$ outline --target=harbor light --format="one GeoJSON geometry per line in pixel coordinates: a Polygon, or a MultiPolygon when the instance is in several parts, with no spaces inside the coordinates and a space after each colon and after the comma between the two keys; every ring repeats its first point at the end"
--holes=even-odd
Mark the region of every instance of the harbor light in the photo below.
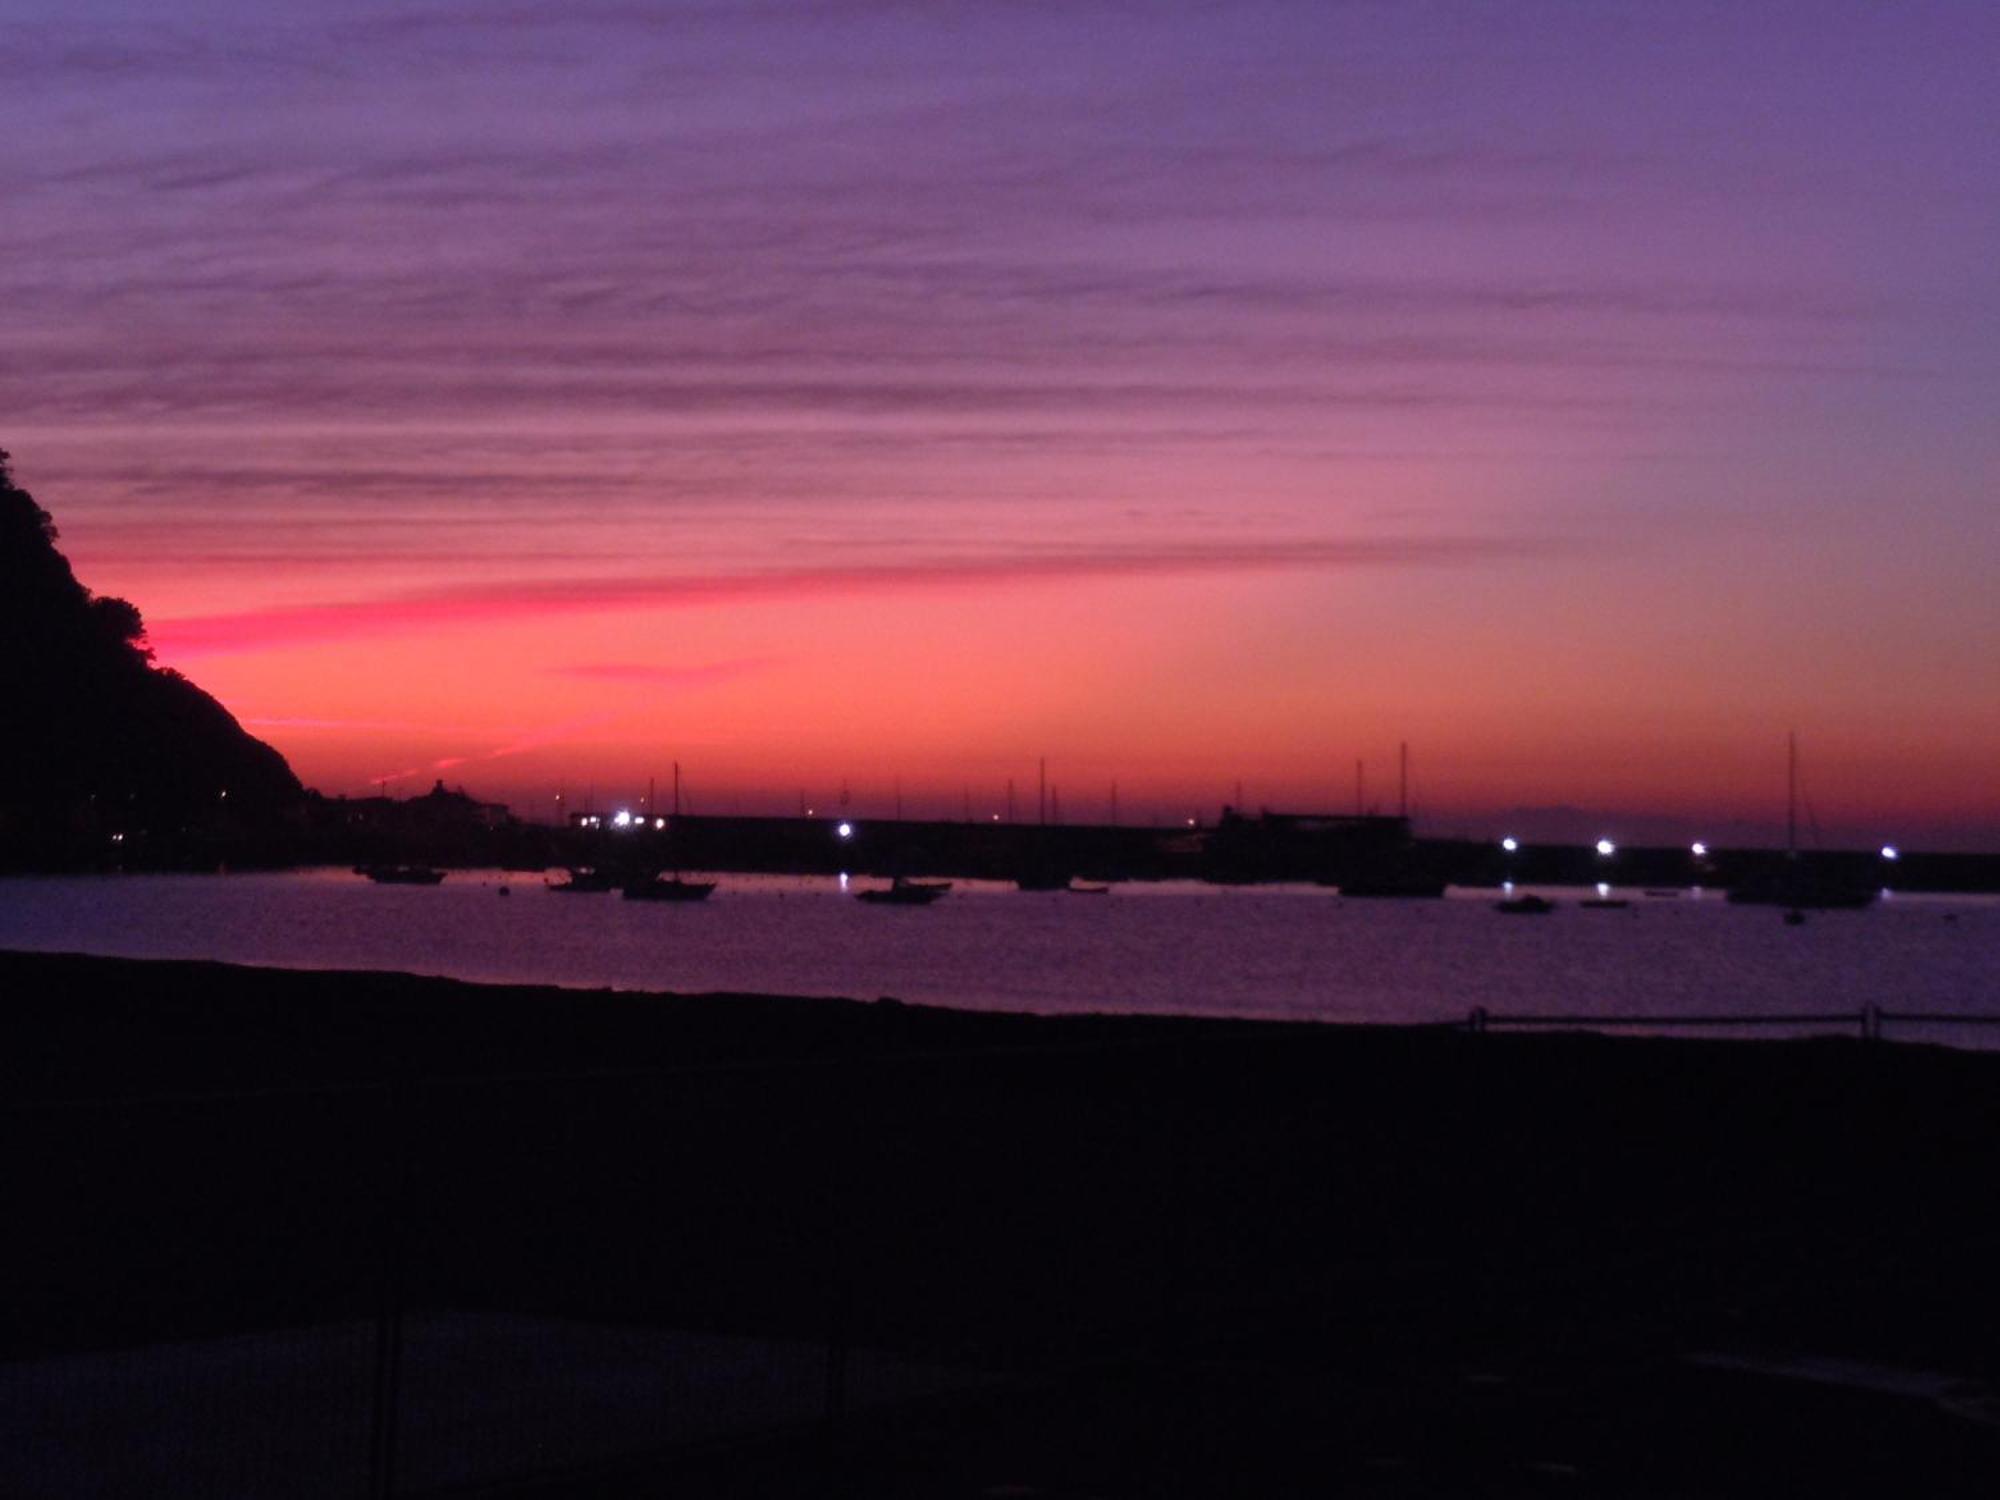
{"type": "Polygon", "coordinates": [[[1895,862],[1900,858],[1899,851],[1894,845],[1884,845],[1880,851],[1881,858],[1886,861],[1895,862]]]}
{"type": "Polygon", "coordinates": [[[663,817],[656,817],[654,820],[654,828],[657,830],[664,830],[667,820],[663,817]]]}
{"type": "Polygon", "coordinates": [[[1595,851],[1601,857],[1610,857],[1616,853],[1616,844],[1608,838],[1600,838],[1595,845],[1595,851]]]}
{"type": "Polygon", "coordinates": [[[630,827],[633,820],[632,815],[629,810],[621,809],[613,816],[613,823],[615,827],[622,829],[630,827]]]}
{"type": "Polygon", "coordinates": [[[1519,840],[1512,836],[1506,836],[1501,841],[1501,848],[1509,854],[1519,851],[1519,840]]]}
{"type": "Polygon", "coordinates": [[[843,840],[851,839],[854,830],[851,823],[843,821],[839,823],[836,829],[837,836],[843,840]]]}
{"type": "Polygon", "coordinates": [[[1690,853],[1697,858],[1706,858],[1709,852],[1708,847],[1704,842],[1696,841],[1690,845],[1690,853]]]}

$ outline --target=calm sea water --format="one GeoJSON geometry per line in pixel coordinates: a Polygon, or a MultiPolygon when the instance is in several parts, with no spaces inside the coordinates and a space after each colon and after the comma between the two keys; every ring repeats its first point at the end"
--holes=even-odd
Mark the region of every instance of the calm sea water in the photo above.
{"type": "MultiPolygon", "coordinates": [[[[1595,1015],[1856,1011],[1863,1008],[2000,1013],[2000,900],[1896,896],[1867,911],[1820,913],[1789,929],[1774,909],[1730,907],[1715,892],[1635,899],[1627,911],[1584,911],[1569,899],[1550,917],[1505,917],[1492,910],[1492,892],[1457,892],[1443,902],[1345,901],[1320,888],[1129,885],[1097,898],[963,882],[930,909],[883,908],[856,901],[832,879],[726,875],[710,902],[683,906],[552,894],[533,876],[458,871],[437,888],[378,887],[346,870],[277,874],[0,879],[0,947],[144,957],[190,957],[307,968],[367,968],[567,986],[897,998],[972,1008],[1067,1012],[1094,1010],[1409,1023],[1461,1018],[1476,1004],[1497,1014],[1558,1011],[1595,1015]]],[[[1957,1026],[1939,1040],[1978,1040],[1957,1026]]]]}

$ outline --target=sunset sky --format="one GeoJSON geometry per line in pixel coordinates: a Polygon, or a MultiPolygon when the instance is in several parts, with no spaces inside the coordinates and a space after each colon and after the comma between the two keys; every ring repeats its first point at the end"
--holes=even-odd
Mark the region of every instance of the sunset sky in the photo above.
{"type": "Polygon", "coordinates": [[[987,812],[1046,755],[1072,817],[1099,817],[1115,779],[1128,817],[1251,805],[1350,806],[1356,758],[1390,804],[1397,741],[1411,742],[1423,832],[1489,832],[1556,805],[1633,839],[1781,825],[1786,730],[1800,731],[1816,815],[1832,838],[2000,848],[2000,4],[1459,4],[1142,0],[685,3],[0,0],[0,435],[86,584],[140,605],[154,645],[329,793],[445,780],[546,816],[558,787],[615,806],[680,759],[701,811],[782,810],[850,783],[857,808],[987,812]]]}

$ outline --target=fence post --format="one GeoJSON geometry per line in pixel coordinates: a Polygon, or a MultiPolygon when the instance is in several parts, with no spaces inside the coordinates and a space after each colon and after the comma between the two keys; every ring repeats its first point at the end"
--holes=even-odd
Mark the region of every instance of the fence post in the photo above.
{"type": "Polygon", "coordinates": [[[370,1500],[389,1500],[394,1495],[398,1413],[404,1333],[405,1266],[411,1206],[409,1153],[411,1146],[407,1102],[408,1084],[400,1080],[389,1084],[385,1104],[385,1175],[376,1320],[376,1343],[372,1398],[369,1485],[370,1500]]]}
{"type": "Polygon", "coordinates": [[[864,1087],[853,1058],[835,1064],[827,1085],[831,1106],[814,1148],[818,1154],[823,1220],[819,1227],[822,1254],[825,1337],[820,1447],[821,1482],[825,1494],[845,1492],[843,1473],[856,1269],[849,1218],[854,1200],[853,1164],[861,1147],[860,1110],[864,1087]]]}

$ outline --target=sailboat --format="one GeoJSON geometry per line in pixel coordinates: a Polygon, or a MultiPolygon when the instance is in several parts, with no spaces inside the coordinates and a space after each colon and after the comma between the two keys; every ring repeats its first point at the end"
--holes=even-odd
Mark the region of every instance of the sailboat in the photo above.
{"type": "MultiPolygon", "coordinates": [[[[1372,899],[1442,899],[1446,892],[1446,881],[1421,863],[1414,847],[1407,844],[1392,856],[1377,861],[1365,871],[1343,878],[1338,882],[1339,894],[1345,898],[1372,899]]],[[[1408,743],[1399,744],[1399,816],[1407,835],[1409,815],[1408,743]]]]}
{"type": "MultiPolygon", "coordinates": [[[[716,887],[715,881],[692,881],[684,879],[677,862],[671,877],[655,874],[649,878],[628,882],[622,889],[623,898],[629,900],[687,902],[704,900],[712,894],[716,887]]],[[[679,819],[681,815],[680,767],[677,760],[673,767],[673,848],[678,852],[679,819]]]]}
{"type": "Polygon", "coordinates": [[[1786,923],[1797,926],[1805,909],[1860,909],[1874,902],[1877,891],[1809,869],[1801,857],[1797,835],[1798,791],[1798,759],[1797,734],[1788,734],[1788,787],[1787,842],[1784,868],[1777,874],[1754,878],[1729,889],[1726,899],[1733,904],[1776,905],[1788,908],[1786,923]]]}
{"type": "Polygon", "coordinates": [[[1020,892],[1039,893],[1068,891],[1072,886],[1073,872],[1051,849],[1048,828],[1050,813],[1050,790],[1047,777],[1047,763],[1045,757],[1038,762],[1038,835],[1030,853],[1014,877],[1016,887],[1020,892]]]}

